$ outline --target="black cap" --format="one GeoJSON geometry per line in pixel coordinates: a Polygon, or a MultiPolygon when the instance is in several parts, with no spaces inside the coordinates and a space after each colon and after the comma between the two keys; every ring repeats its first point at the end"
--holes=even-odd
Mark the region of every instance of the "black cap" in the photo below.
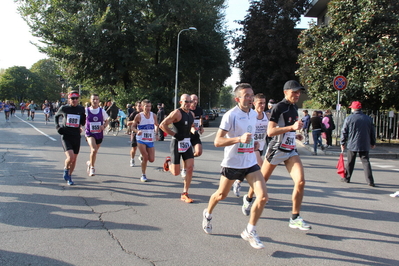
{"type": "Polygon", "coordinates": [[[294,80],[291,80],[287,81],[284,85],[284,90],[291,90],[295,91],[302,90],[304,91],[305,90],[303,86],[298,83],[298,82],[294,80]]]}
{"type": "Polygon", "coordinates": [[[270,99],[268,103],[269,104],[275,104],[275,100],[274,99],[270,99]]]}

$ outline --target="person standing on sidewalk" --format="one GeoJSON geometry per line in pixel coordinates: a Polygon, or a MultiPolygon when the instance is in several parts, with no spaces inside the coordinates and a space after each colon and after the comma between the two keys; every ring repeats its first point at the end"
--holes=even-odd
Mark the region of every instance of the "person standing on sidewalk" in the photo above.
{"type": "Polygon", "coordinates": [[[342,182],[349,183],[351,179],[354,168],[357,153],[359,153],[364,170],[365,178],[368,185],[374,187],[375,185],[369,158],[369,150],[375,148],[376,142],[375,129],[371,118],[362,112],[362,104],[358,101],[353,101],[349,107],[353,113],[347,117],[344,122],[341,133],[341,151],[344,152],[346,146],[347,150],[347,163],[345,167],[346,177],[341,179],[342,182]]]}
{"type": "Polygon", "coordinates": [[[98,94],[92,94],[90,98],[91,106],[86,109],[86,119],[85,132],[86,140],[90,148],[90,160],[86,162],[87,166],[87,172],[89,176],[95,176],[95,167],[94,169],[97,154],[103,140],[103,132],[106,128],[108,124],[108,116],[105,110],[99,107],[100,99],[98,94]]]}
{"type": "Polygon", "coordinates": [[[63,177],[67,182],[68,185],[73,185],[74,183],[72,180],[72,174],[76,165],[76,161],[80,150],[81,137],[81,133],[85,125],[86,119],[85,111],[83,106],[79,105],[79,100],[80,94],[76,91],[71,91],[68,95],[69,104],[61,106],[56,114],[54,119],[57,132],[61,135],[61,140],[62,144],[66,157],[63,177]],[[61,125],[59,124],[59,120],[62,115],[63,119],[63,124],[61,125]]]}
{"type": "MultiPolygon", "coordinates": [[[[292,215],[289,222],[289,227],[304,230],[310,230],[311,226],[304,221],[300,215],[300,211],[303,198],[305,185],[304,168],[296,148],[296,140],[299,136],[296,135],[296,130],[302,129],[303,123],[299,120],[297,103],[301,93],[304,89],[296,80],[290,80],[285,83],[284,88],[284,92],[285,98],[272,109],[271,115],[268,126],[268,135],[273,138],[268,147],[266,157],[262,166],[261,171],[265,181],[267,182],[277,165],[284,162],[285,166],[294,182],[294,187],[292,195],[292,215]]],[[[249,211],[252,205],[254,193],[251,188],[247,195],[243,197],[243,203],[242,210],[245,215],[249,215],[249,211]]],[[[258,196],[255,190],[256,197],[258,196]]]]}
{"type": "MultiPolygon", "coordinates": [[[[158,103],[157,107],[158,109],[157,116],[157,120],[158,124],[161,124],[165,117],[165,113],[164,108],[163,108],[161,103],[158,103]]],[[[164,141],[165,136],[164,135],[164,131],[161,131],[163,130],[159,128],[158,133],[159,137],[159,141],[164,141]]]]}
{"type": "Polygon", "coordinates": [[[335,123],[334,123],[331,110],[327,109],[325,112],[325,116],[323,117],[322,122],[324,125],[324,127],[326,135],[326,148],[332,148],[332,133],[335,128],[335,123]]]}
{"type": "Polygon", "coordinates": [[[155,152],[154,141],[159,139],[158,132],[158,124],[156,115],[151,111],[152,105],[150,101],[145,99],[140,103],[143,111],[136,115],[133,121],[132,130],[136,135],[137,140],[137,144],[141,154],[140,157],[142,173],[140,180],[143,182],[147,182],[146,171],[148,161],[149,162],[154,162],[155,158],[155,152]]]}
{"type": "Polygon", "coordinates": [[[246,179],[251,187],[255,192],[257,197],[251,209],[251,214],[248,225],[241,234],[242,238],[250,243],[253,248],[258,249],[264,248],[263,244],[260,240],[256,232],[256,225],[262,213],[267,200],[267,192],[266,185],[262,177],[255,153],[259,147],[259,143],[253,140],[256,128],[256,121],[257,113],[252,108],[254,94],[251,85],[246,83],[242,83],[237,86],[234,91],[234,96],[237,106],[231,109],[223,115],[222,120],[216,135],[214,142],[215,147],[224,147],[224,157],[221,164],[222,168],[219,186],[216,192],[212,194],[209,200],[208,206],[203,212],[202,229],[208,234],[212,234],[212,227],[211,222],[213,210],[219,202],[226,198],[232,186],[236,179],[241,180],[246,179]]]}
{"type": "Polygon", "coordinates": [[[190,131],[195,130],[194,125],[194,115],[190,108],[192,101],[190,95],[186,94],[182,94],[180,100],[181,107],[171,112],[163,121],[160,126],[163,131],[172,136],[170,147],[171,156],[166,157],[164,164],[164,171],[169,171],[175,176],[179,175],[181,171],[180,166],[180,159],[183,159],[186,172],[184,179],[183,193],[181,195],[181,200],[187,203],[192,203],[193,201],[188,195],[188,191],[190,187],[192,179],[194,163],[194,155],[190,139],[190,131]],[[177,132],[172,131],[169,127],[172,123],[177,132]]]}
{"type": "Polygon", "coordinates": [[[317,150],[318,144],[322,150],[324,150],[324,146],[323,146],[321,138],[322,128],[322,119],[319,115],[319,112],[317,111],[313,111],[312,116],[310,119],[310,123],[312,126],[313,147],[314,151],[312,154],[313,155],[317,155],[317,150]]]}
{"type": "Polygon", "coordinates": [[[303,126],[302,130],[304,137],[304,145],[309,145],[309,137],[310,119],[310,115],[308,114],[308,110],[303,110],[303,113],[304,115],[302,119],[303,126]]]}

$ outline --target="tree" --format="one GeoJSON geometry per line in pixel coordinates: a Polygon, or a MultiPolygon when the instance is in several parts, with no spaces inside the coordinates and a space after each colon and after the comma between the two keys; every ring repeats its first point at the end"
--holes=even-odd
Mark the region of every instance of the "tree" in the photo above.
{"type": "Polygon", "coordinates": [[[360,100],[366,108],[371,110],[386,109],[393,107],[398,108],[399,104],[397,100],[399,96],[398,84],[399,80],[398,66],[399,62],[399,2],[394,0],[359,0],[355,1],[343,0],[334,0],[329,3],[328,14],[331,18],[330,23],[322,27],[315,26],[303,32],[300,37],[300,48],[305,52],[299,57],[300,68],[298,72],[303,84],[307,86],[309,96],[326,106],[331,106],[336,101],[337,93],[333,86],[332,82],[335,76],[342,75],[348,79],[348,87],[341,93],[343,105],[348,106],[351,100],[360,100]]]}
{"type": "Polygon", "coordinates": [[[219,105],[224,107],[225,108],[229,109],[230,107],[234,105],[233,94],[233,87],[231,86],[225,86],[227,87],[222,87],[220,92],[219,99],[219,105]]]}
{"type": "Polygon", "coordinates": [[[42,102],[45,98],[50,101],[55,101],[59,99],[61,90],[61,85],[59,81],[59,75],[60,71],[54,60],[50,59],[44,59],[37,62],[31,67],[30,71],[36,74],[40,77],[43,82],[43,86],[42,92],[43,90],[42,98],[42,102]]]}
{"type": "Polygon", "coordinates": [[[33,100],[36,102],[42,101],[43,89],[44,85],[42,79],[35,73],[30,72],[26,67],[15,66],[5,70],[4,74],[0,78],[0,95],[4,98],[11,100],[15,100],[18,102],[29,100],[33,100]]]}
{"type": "Polygon", "coordinates": [[[309,1],[303,0],[296,1],[292,0],[252,0],[250,6],[248,15],[239,23],[243,26],[242,30],[243,34],[238,37],[234,38],[234,48],[237,52],[237,57],[235,61],[236,66],[241,69],[241,82],[246,82],[251,84],[254,89],[255,93],[262,92],[269,98],[280,99],[283,97],[283,86],[286,81],[291,79],[295,79],[295,72],[298,68],[297,61],[299,51],[297,47],[298,41],[299,30],[295,28],[296,24],[300,21],[300,17],[306,9],[309,1]]]}

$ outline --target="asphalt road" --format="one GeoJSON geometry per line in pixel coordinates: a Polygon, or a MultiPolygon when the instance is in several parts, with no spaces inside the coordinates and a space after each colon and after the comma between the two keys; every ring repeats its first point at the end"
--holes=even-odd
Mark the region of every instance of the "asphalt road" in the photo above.
{"type": "MultiPolygon", "coordinates": [[[[220,165],[224,149],[213,147],[213,141],[220,118],[212,122],[202,137],[204,151],[203,156],[196,158],[194,179],[189,193],[195,202],[189,205],[179,200],[183,180],[161,170],[164,159],[169,153],[169,140],[156,143],[156,161],[147,168],[148,183],[140,182],[140,167],[129,167],[129,139],[128,135],[106,136],[100,151],[96,165],[96,177],[87,176],[85,164],[89,155],[89,149],[83,138],[77,167],[73,176],[76,186],[67,186],[62,177],[63,163],[65,159],[59,138],[52,123],[45,126],[43,116],[39,111],[36,121],[31,122],[15,117],[6,123],[2,112],[0,116],[0,265],[350,265],[398,265],[399,257],[398,209],[399,199],[388,196],[399,189],[399,160],[371,159],[377,188],[366,186],[361,164],[357,162],[352,183],[341,183],[335,169],[338,157],[330,155],[311,156],[309,151],[300,146],[299,150],[304,165],[307,183],[301,215],[314,228],[307,232],[288,228],[291,206],[292,181],[283,166],[278,166],[268,183],[269,201],[257,226],[257,231],[266,248],[262,250],[254,249],[239,236],[249,219],[241,213],[242,197],[238,198],[232,194],[216,207],[213,216],[213,235],[206,235],[201,229],[202,213],[210,196],[218,186],[220,165]]],[[[243,192],[247,191],[248,185],[244,183],[243,192]]]]}

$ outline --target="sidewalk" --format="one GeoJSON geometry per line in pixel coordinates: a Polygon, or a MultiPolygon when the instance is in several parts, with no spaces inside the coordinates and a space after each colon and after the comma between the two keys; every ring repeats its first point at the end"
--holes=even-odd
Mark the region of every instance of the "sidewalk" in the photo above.
{"type": "MultiPolygon", "coordinates": [[[[377,144],[375,148],[374,149],[370,149],[369,154],[370,158],[394,159],[399,159],[399,145],[395,144],[391,144],[387,143],[388,144],[377,144]]],[[[323,152],[319,146],[316,154],[321,155],[328,155],[339,156],[341,151],[341,147],[340,146],[335,144],[335,138],[333,138],[333,146],[330,148],[326,149],[325,148],[323,152]]],[[[308,151],[313,152],[313,140],[310,132],[309,137],[309,145],[304,145],[302,141],[298,141],[298,139],[296,142],[298,146],[305,147],[308,151]]],[[[325,140],[323,138],[323,144],[325,144],[325,140]]],[[[345,149],[345,153],[346,155],[346,151],[345,149]]]]}

